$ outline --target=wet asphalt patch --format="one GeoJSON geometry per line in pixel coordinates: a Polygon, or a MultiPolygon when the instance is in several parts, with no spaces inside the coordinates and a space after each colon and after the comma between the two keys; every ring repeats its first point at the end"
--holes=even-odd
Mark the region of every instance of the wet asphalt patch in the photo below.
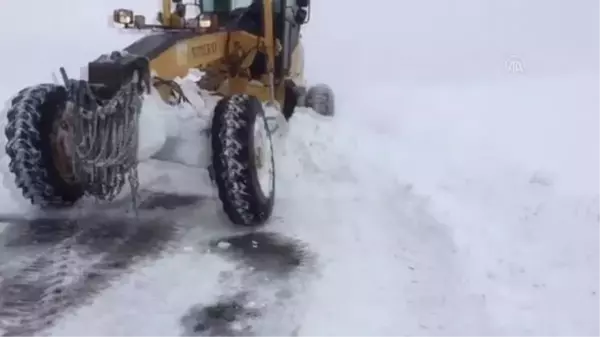
{"type": "Polygon", "coordinates": [[[305,244],[298,240],[286,237],[277,233],[260,231],[235,235],[222,238],[213,241],[211,245],[214,251],[234,260],[242,262],[256,271],[267,272],[280,275],[283,275],[291,272],[310,261],[312,257],[305,244]]]}
{"type": "Polygon", "coordinates": [[[142,210],[154,210],[158,209],[173,210],[180,208],[196,205],[198,205],[204,198],[196,195],[185,195],[165,193],[159,193],[157,192],[152,194],[141,203],[139,207],[142,210]]]}
{"type": "MultiPolygon", "coordinates": [[[[211,251],[241,264],[243,291],[229,296],[222,296],[215,303],[207,304],[198,304],[189,309],[188,313],[182,317],[181,322],[183,330],[182,336],[243,336],[264,335],[259,331],[255,331],[256,320],[261,318],[266,319],[269,311],[284,307],[287,302],[294,299],[295,293],[294,283],[298,278],[305,277],[304,273],[295,273],[303,268],[305,273],[313,263],[314,256],[308,249],[307,245],[296,239],[289,238],[273,232],[258,231],[224,237],[211,242],[211,251]]],[[[225,282],[232,275],[224,275],[225,282]]]]}
{"type": "MultiPolygon", "coordinates": [[[[0,334],[5,336],[32,335],[53,325],[67,310],[83,304],[110,285],[110,281],[122,276],[136,263],[145,259],[156,258],[177,236],[177,225],[169,220],[167,211],[163,216],[138,220],[130,218],[104,217],[97,215],[68,219],[44,218],[16,221],[3,232],[4,254],[10,255],[12,249],[16,256],[21,248],[34,249],[36,255],[21,263],[18,269],[1,273],[0,278],[0,334]]],[[[173,210],[179,207],[186,207],[200,202],[202,197],[174,195],[157,193],[148,196],[140,206],[140,210],[154,210],[158,209],[173,210]]]]}
{"type": "Polygon", "coordinates": [[[207,306],[198,305],[191,308],[187,314],[181,320],[183,331],[182,336],[249,336],[254,335],[252,328],[252,321],[260,317],[261,313],[258,309],[248,307],[247,293],[239,293],[232,296],[221,299],[215,303],[207,306]]]}

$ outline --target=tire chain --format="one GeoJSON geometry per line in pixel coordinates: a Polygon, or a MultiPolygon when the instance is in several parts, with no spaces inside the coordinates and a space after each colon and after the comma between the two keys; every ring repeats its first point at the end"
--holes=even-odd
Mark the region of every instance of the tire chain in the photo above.
{"type": "Polygon", "coordinates": [[[66,84],[69,100],[67,109],[72,109],[73,147],[74,151],[73,160],[73,166],[84,186],[87,195],[92,195],[98,199],[112,201],[121,192],[126,180],[129,180],[135,205],[135,199],[139,185],[137,174],[137,160],[139,125],[139,121],[143,100],[142,94],[146,84],[144,76],[134,76],[133,80],[127,83],[109,100],[101,101],[95,97],[93,87],[83,80],[69,80],[66,84]]]}
{"type": "MultiPolygon", "coordinates": [[[[91,195],[100,200],[113,200],[122,190],[127,178],[131,187],[134,209],[139,185],[137,170],[137,160],[139,121],[143,100],[143,93],[149,85],[147,75],[136,73],[131,81],[122,86],[110,100],[100,100],[95,96],[93,87],[87,81],[68,79],[64,73],[64,87],[67,93],[66,112],[71,112],[69,121],[71,129],[73,154],[72,165],[87,195],[91,195]]],[[[57,89],[58,85],[52,84],[41,84],[21,90],[11,102],[12,106],[8,111],[7,118],[10,122],[4,130],[8,140],[5,146],[6,153],[12,158],[19,157],[21,160],[11,161],[9,169],[17,176],[16,185],[22,188],[24,197],[39,205],[60,204],[61,200],[50,185],[33,181],[30,177],[38,175],[47,176],[45,169],[41,167],[42,153],[37,146],[41,141],[38,126],[41,121],[41,112],[37,109],[50,92],[57,89]],[[17,174],[17,172],[29,172],[29,174],[17,174]]],[[[117,52],[102,57],[112,60],[125,56],[117,52]]]]}

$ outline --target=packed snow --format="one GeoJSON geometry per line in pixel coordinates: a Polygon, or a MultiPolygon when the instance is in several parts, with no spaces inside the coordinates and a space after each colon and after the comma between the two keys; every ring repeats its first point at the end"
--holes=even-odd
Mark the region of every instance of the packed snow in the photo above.
{"type": "MultiPolygon", "coordinates": [[[[341,0],[312,1],[311,21],[303,30],[307,82],[330,84],[336,92],[336,117],[326,118],[300,108],[290,122],[289,134],[276,138],[276,202],[273,217],[256,235],[232,227],[225,219],[205,171],[194,168],[198,154],[195,110],[149,112],[180,119],[188,129],[161,124],[159,119],[149,119],[149,124],[163,129],[147,130],[144,136],[179,136],[176,164],[152,160],[141,165],[142,186],[170,193],[197,195],[174,209],[159,201],[151,214],[155,221],[140,225],[92,219],[90,229],[57,239],[38,242],[24,228],[32,224],[7,223],[0,224],[0,331],[5,334],[102,335],[599,335],[599,96],[599,3],[595,0],[510,0],[410,1],[387,0],[356,4],[341,0]],[[45,264],[38,274],[24,270],[35,260],[45,264]],[[8,297],[22,300],[16,319],[8,297]],[[241,234],[251,239],[249,248],[234,237],[241,234]],[[236,302],[213,315],[219,302],[236,302]],[[274,251],[253,257],[262,244],[274,251]],[[53,275],[62,275],[58,286],[53,275]]],[[[7,1],[0,6],[1,43],[9,49],[0,65],[0,96],[7,100],[25,85],[52,81],[60,65],[73,77],[87,61],[133,42],[141,33],[122,32],[108,24],[113,8],[131,8],[152,18],[160,4],[141,0],[68,1],[7,1]]],[[[15,190],[2,157],[1,214],[31,214],[32,210],[15,190]]],[[[206,111],[214,106],[214,98],[203,97],[197,105],[206,111]]]]}

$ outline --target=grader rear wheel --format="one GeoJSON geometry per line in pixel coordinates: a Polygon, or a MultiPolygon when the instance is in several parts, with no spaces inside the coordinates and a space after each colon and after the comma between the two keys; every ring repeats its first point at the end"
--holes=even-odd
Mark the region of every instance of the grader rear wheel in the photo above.
{"type": "Polygon", "coordinates": [[[305,102],[304,102],[307,107],[311,108],[321,115],[330,117],[335,115],[335,99],[333,91],[328,85],[324,84],[318,84],[313,86],[308,89],[304,98],[305,102]]]}
{"type": "Polygon", "coordinates": [[[68,125],[64,120],[64,114],[66,109],[67,93],[64,87],[52,84],[41,84],[21,90],[11,102],[7,115],[8,122],[5,131],[7,141],[5,150],[10,159],[9,170],[13,173],[16,184],[25,198],[30,200],[32,204],[43,207],[61,207],[70,206],[80,199],[84,193],[82,186],[77,183],[74,177],[70,163],[68,143],[68,125]]]}

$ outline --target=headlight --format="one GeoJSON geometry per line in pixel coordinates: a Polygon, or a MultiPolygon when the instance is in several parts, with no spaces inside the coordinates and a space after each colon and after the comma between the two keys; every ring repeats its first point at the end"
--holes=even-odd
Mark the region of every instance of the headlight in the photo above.
{"type": "Polygon", "coordinates": [[[132,24],[134,20],[134,14],[132,10],[122,9],[116,9],[113,14],[113,18],[114,22],[121,24],[126,25],[132,24]]]}
{"type": "Polygon", "coordinates": [[[212,23],[211,18],[210,16],[206,15],[200,15],[199,20],[199,27],[202,28],[210,28],[212,23]]]}

